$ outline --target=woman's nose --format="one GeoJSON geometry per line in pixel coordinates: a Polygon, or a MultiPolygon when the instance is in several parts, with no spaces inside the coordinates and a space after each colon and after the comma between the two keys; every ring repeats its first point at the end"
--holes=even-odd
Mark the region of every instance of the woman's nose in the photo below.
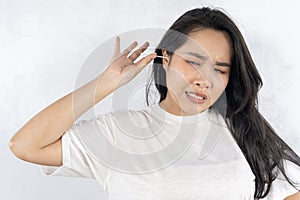
{"type": "Polygon", "coordinates": [[[208,88],[206,89],[211,88],[211,83],[210,85],[209,81],[205,80],[201,80],[197,79],[198,80],[194,80],[194,85],[196,85],[201,88],[208,88]]]}
{"type": "Polygon", "coordinates": [[[201,88],[207,88],[207,89],[212,87],[211,81],[212,79],[211,75],[211,71],[209,67],[204,67],[203,65],[203,68],[199,69],[198,68],[194,69],[193,70],[190,74],[190,79],[191,77],[193,81],[193,85],[196,85],[201,88]]]}

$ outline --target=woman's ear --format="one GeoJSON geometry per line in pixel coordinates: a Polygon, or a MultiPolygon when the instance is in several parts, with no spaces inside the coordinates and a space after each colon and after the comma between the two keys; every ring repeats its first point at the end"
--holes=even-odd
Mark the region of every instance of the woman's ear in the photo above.
{"type": "Polygon", "coordinates": [[[162,58],[162,63],[164,68],[166,68],[168,66],[169,62],[169,55],[168,55],[166,50],[164,49],[162,49],[162,56],[166,58],[162,58]]]}

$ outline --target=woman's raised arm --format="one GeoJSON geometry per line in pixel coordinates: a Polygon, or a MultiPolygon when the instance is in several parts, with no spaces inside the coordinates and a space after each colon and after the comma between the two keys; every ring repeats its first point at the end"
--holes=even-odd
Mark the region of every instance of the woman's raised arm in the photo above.
{"type": "Polygon", "coordinates": [[[149,62],[156,57],[156,54],[151,54],[134,63],[134,62],[147,47],[150,44],[146,43],[129,56],[127,55],[136,47],[137,42],[132,43],[128,48],[121,53],[120,50],[120,39],[118,36],[116,39],[114,55],[108,68],[95,79],[86,84],[74,91],[59,99],[38,113],[16,132],[10,140],[9,145],[12,152],[19,158],[26,161],[38,164],[53,166],[58,166],[62,165],[62,153],[61,138],[67,129],[71,127],[75,120],[85,112],[115,90],[126,84],[136,76],[149,62]],[[73,98],[76,98],[76,105],[74,109],[73,98]]]}

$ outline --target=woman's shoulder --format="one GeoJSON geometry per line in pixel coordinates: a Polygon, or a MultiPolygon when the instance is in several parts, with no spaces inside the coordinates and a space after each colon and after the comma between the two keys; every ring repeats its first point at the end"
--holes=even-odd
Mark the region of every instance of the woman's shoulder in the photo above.
{"type": "Polygon", "coordinates": [[[124,108],[116,110],[111,113],[111,116],[115,118],[127,120],[130,119],[142,120],[146,120],[150,118],[151,117],[150,113],[150,109],[152,108],[148,107],[150,108],[134,109],[126,109],[124,108]]]}

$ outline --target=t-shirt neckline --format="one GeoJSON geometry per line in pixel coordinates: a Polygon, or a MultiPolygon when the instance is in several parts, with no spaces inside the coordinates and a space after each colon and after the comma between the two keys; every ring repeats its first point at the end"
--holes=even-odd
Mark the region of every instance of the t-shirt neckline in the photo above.
{"type": "Polygon", "coordinates": [[[183,116],[176,115],[169,112],[163,109],[159,104],[156,104],[151,106],[151,109],[163,119],[172,121],[177,122],[189,124],[193,124],[203,120],[204,118],[205,120],[208,116],[208,113],[209,109],[207,109],[199,113],[193,115],[183,116]]]}

